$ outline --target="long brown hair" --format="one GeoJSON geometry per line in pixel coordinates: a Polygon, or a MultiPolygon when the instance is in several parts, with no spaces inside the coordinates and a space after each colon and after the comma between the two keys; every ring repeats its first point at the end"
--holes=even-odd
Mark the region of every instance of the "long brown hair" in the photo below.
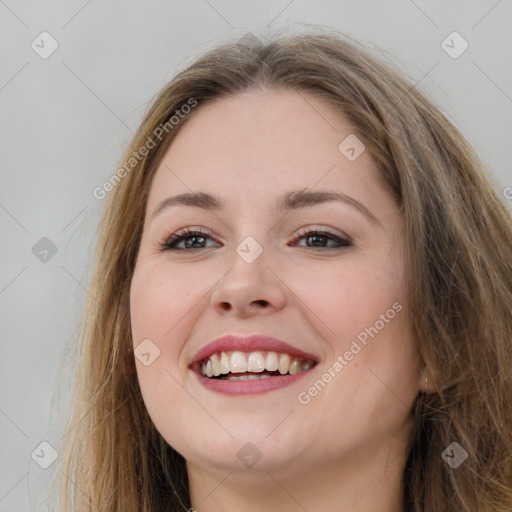
{"type": "Polygon", "coordinates": [[[109,192],[99,230],[94,268],[79,331],[75,385],[61,453],[59,509],[63,511],[153,512],[187,510],[190,506],[185,460],[164,441],[150,420],[142,399],[135,370],[129,315],[129,290],[140,240],[148,194],[155,171],[177,132],[209,100],[256,88],[308,91],[326,99],[349,120],[379,168],[380,176],[399,205],[404,224],[406,248],[406,271],[412,333],[428,370],[432,393],[419,395],[412,413],[416,421],[404,470],[404,512],[510,512],[512,508],[512,219],[489,173],[463,137],[429,99],[397,71],[354,42],[335,33],[301,33],[282,36],[264,45],[252,37],[217,47],[202,56],[173,79],[156,98],[127,149],[109,192]],[[456,470],[441,455],[455,441],[469,454],[456,470]],[[176,111],[195,102],[196,106],[175,125],[169,121],[176,111]]]}

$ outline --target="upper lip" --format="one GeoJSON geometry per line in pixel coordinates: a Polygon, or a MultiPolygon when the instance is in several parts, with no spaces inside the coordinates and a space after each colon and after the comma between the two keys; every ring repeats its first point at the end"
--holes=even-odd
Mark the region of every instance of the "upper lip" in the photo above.
{"type": "Polygon", "coordinates": [[[239,351],[243,352],[266,351],[273,351],[287,354],[318,362],[318,357],[314,355],[298,349],[286,342],[264,335],[252,335],[244,337],[229,334],[221,337],[209,343],[197,352],[193,359],[191,364],[196,364],[211,356],[212,354],[224,351],[239,351]]]}

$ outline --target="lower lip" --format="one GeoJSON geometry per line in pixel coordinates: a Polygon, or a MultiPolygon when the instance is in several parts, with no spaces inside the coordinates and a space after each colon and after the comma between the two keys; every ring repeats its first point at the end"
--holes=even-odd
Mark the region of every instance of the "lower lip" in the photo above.
{"type": "Polygon", "coordinates": [[[236,396],[243,395],[256,394],[268,392],[286,387],[295,383],[311,371],[307,370],[294,375],[290,375],[276,376],[265,379],[243,380],[231,380],[207,378],[196,372],[194,372],[202,385],[209,390],[223,394],[236,396]]]}

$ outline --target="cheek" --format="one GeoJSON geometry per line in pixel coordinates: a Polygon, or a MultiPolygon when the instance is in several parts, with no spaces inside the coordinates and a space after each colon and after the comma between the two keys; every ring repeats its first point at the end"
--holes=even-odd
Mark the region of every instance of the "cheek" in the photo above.
{"type": "MultiPolygon", "coordinates": [[[[336,352],[344,351],[353,339],[366,328],[372,326],[397,302],[404,308],[403,280],[398,264],[390,265],[382,262],[366,261],[362,258],[346,258],[343,262],[319,265],[312,270],[290,278],[294,283],[293,290],[311,312],[310,320],[332,345],[336,352]]],[[[395,317],[395,310],[391,309],[389,316],[395,317]]]]}
{"type": "Polygon", "coordinates": [[[130,291],[130,310],[133,346],[138,380],[146,407],[153,421],[157,421],[163,411],[174,403],[178,395],[179,387],[176,380],[181,381],[180,355],[182,350],[181,341],[175,336],[179,330],[179,320],[185,313],[185,303],[179,299],[179,288],[173,282],[167,282],[163,273],[147,265],[141,265],[135,269],[130,291]],[[143,357],[137,354],[151,353],[145,362],[143,357]],[[146,364],[150,358],[150,364],[146,364]]]}
{"type": "Polygon", "coordinates": [[[135,351],[137,377],[147,411],[160,432],[165,434],[168,439],[175,437],[179,431],[174,422],[168,422],[169,414],[173,414],[183,405],[185,398],[182,385],[183,374],[187,369],[186,364],[180,364],[184,338],[180,330],[187,321],[186,313],[191,308],[184,296],[180,282],[183,278],[173,272],[171,281],[171,270],[161,266],[145,263],[136,267],[132,280],[130,292],[130,309],[133,343],[135,351]],[[152,359],[156,349],[158,354],[148,366],[137,357],[137,348],[143,341],[148,339],[156,345],[157,349],[150,345],[148,350],[152,359]]]}
{"type": "MultiPolygon", "coordinates": [[[[135,345],[145,338],[154,338],[162,342],[172,336],[172,332],[180,322],[187,322],[187,316],[192,314],[193,304],[197,304],[201,295],[197,286],[191,286],[190,276],[184,272],[179,272],[167,265],[151,265],[147,264],[136,268],[132,281],[130,293],[130,304],[133,339],[135,345]]],[[[167,340],[166,345],[170,345],[167,340]]]]}

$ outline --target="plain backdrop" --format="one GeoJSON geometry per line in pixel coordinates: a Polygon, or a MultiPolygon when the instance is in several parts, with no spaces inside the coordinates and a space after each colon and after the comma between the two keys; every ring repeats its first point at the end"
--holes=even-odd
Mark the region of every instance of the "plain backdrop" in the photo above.
{"type": "Polygon", "coordinates": [[[59,396],[67,394],[72,376],[72,356],[63,367],[64,387],[57,396],[57,371],[64,354],[71,346],[77,319],[85,296],[98,219],[103,203],[92,195],[115,171],[120,157],[150,101],[163,86],[200,53],[220,43],[252,33],[263,38],[288,25],[304,23],[327,26],[377,48],[429,94],[468,139],[492,171],[502,197],[512,184],[511,160],[512,110],[512,0],[384,0],[309,0],[245,1],[211,0],[169,1],[100,0],[36,1],[0,0],[0,173],[0,214],[1,236],[0,267],[0,512],[46,511],[45,492],[56,463],[43,470],[40,463],[52,455],[44,441],[58,452],[62,434],[60,420],[52,411],[59,396]],[[468,48],[454,59],[467,43],[468,48]],[[445,50],[448,43],[452,56],[445,50]]]}

